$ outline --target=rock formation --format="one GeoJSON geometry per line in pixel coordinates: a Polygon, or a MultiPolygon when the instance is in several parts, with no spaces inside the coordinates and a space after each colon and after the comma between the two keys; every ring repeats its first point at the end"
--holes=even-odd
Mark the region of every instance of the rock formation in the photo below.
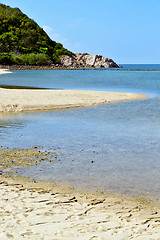
{"type": "Polygon", "coordinates": [[[119,68],[120,66],[115,63],[112,59],[106,58],[101,55],[94,55],[96,54],[91,55],[87,53],[75,53],[77,54],[73,54],[70,56],[66,55],[62,55],[61,58],[61,64],[65,67],[73,67],[92,68],[119,68]]]}

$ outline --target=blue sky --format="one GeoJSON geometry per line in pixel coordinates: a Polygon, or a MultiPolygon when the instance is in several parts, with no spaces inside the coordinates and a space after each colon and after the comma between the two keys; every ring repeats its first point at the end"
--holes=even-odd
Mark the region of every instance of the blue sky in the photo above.
{"type": "Polygon", "coordinates": [[[82,0],[80,1],[70,0],[4,0],[0,2],[13,7],[18,7],[26,14],[33,19],[42,27],[43,27],[52,39],[63,44],[65,47],[74,52],[87,52],[91,54],[99,54],[111,58],[120,64],[125,63],[160,63],[160,0],[98,0],[82,0]]]}

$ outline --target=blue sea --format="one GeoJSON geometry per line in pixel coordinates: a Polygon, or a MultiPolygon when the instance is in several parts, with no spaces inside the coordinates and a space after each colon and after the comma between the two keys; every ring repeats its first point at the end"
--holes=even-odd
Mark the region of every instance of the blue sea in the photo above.
{"type": "Polygon", "coordinates": [[[0,114],[0,145],[4,147],[14,148],[31,148],[36,145],[42,149],[49,151],[53,150],[57,152],[58,159],[52,163],[44,162],[39,165],[30,167],[26,169],[19,169],[19,174],[31,177],[35,179],[48,180],[56,182],[70,182],[75,186],[101,190],[117,193],[122,193],[130,195],[141,195],[160,199],[160,65],[122,65],[124,69],[92,70],[23,70],[13,71],[13,74],[0,75],[0,84],[23,86],[40,87],[55,89],[72,89],[127,92],[145,93],[149,96],[147,99],[106,104],[78,109],[36,113],[0,114]]]}

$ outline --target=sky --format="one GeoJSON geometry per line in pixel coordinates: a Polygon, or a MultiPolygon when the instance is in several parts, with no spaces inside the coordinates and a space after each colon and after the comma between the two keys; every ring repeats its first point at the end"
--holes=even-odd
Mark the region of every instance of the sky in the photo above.
{"type": "Polygon", "coordinates": [[[143,64],[160,64],[160,0],[82,0],[78,1],[72,0],[2,0],[0,2],[9,6],[20,8],[23,13],[27,14],[30,18],[35,20],[48,34],[54,41],[62,43],[64,47],[73,52],[78,53],[86,52],[90,54],[99,54],[112,59],[119,64],[132,63],[143,64]]]}

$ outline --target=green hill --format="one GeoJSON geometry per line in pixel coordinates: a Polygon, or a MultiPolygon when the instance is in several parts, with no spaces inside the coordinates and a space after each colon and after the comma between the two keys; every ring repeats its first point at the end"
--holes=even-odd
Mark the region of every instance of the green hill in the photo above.
{"type": "Polygon", "coordinates": [[[26,15],[22,13],[20,9],[16,8],[12,8],[3,4],[0,4],[0,64],[22,64],[39,65],[43,65],[55,63],[60,63],[60,58],[61,54],[68,55],[72,54],[68,50],[64,48],[62,44],[52,41],[42,28],[33,20],[26,15]]]}

